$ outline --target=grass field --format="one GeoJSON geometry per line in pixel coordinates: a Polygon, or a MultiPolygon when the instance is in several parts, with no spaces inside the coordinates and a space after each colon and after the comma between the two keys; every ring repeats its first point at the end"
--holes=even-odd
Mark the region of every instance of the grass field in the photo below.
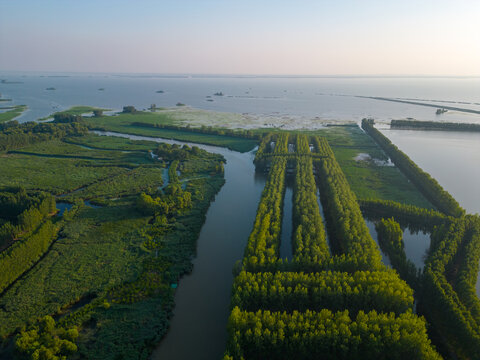
{"type": "Polygon", "coordinates": [[[188,142],[208,144],[210,145],[226,147],[232,150],[243,152],[249,151],[253,149],[258,142],[255,140],[209,134],[195,133],[179,130],[145,127],[132,125],[136,122],[140,122],[148,124],[178,125],[178,122],[167,112],[140,112],[133,114],[118,114],[114,116],[105,116],[97,118],[85,118],[90,125],[110,131],[139,135],[172,139],[188,142]]]}
{"type": "Polygon", "coordinates": [[[403,203],[415,205],[420,207],[431,208],[433,207],[416,188],[396,167],[383,165],[382,162],[388,159],[381,149],[375,144],[371,138],[367,135],[358,127],[330,127],[325,130],[316,132],[328,139],[333,151],[353,190],[359,199],[378,199],[391,200],[403,203]],[[371,160],[354,160],[359,153],[367,154],[373,159],[377,159],[381,161],[377,162],[371,160]]]}
{"type": "Polygon", "coordinates": [[[27,108],[27,106],[25,105],[15,105],[17,106],[13,106],[13,108],[6,111],[0,113],[0,123],[6,122],[12,120],[17,117],[21,115],[27,108]]]}

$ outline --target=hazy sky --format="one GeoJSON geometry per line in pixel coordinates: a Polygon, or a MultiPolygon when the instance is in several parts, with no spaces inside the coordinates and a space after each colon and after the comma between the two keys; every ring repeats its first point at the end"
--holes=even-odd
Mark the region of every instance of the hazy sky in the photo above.
{"type": "Polygon", "coordinates": [[[278,0],[74,0],[0,0],[0,70],[105,72],[190,73],[231,74],[395,74],[455,75],[480,75],[480,1],[476,0],[278,0]]]}

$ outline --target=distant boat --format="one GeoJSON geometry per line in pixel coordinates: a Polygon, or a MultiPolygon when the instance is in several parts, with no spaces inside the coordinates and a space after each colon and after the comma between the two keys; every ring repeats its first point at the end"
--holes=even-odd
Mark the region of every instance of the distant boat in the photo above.
{"type": "Polygon", "coordinates": [[[104,91],[106,89],[102,88],[99,88],[98,91],[104,91]]]}
{"type": "Polygon", "coordinates": [[[448,111],[449,110],[442,108],[440,108],[436,110],[436,115],[439,115],[444,113],[448,111]]]}
{"type": "Polygon", "coordinates": [[[56,90],[56,88],[52,87],[48,87],[50,88],[46,88],[46,90],[56,90]]]}
{"type": "Polygon", "coordinates": [[[156,93],[164,93],[164,91],[163,90],[160,90],[156,91],[156,93]]]}
{"type": "Polygon", "coordinates": [[[216,96],[224,96],[223,92],[217,92],[212,95],[216,96]]]}

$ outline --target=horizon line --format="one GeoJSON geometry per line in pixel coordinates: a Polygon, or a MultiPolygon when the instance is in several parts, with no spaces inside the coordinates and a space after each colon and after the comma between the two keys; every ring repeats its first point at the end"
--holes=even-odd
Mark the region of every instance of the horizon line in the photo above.
{"type": "Polygon", "coordinates": [[[9,73],[34,73],[38,74],[42,73],[53,74],[94,74],[103,75],[107,74],[120,76],[124,75],[131,76],[149,76],[172,77],[249,77],[253,78],[258,77],[285,78],[339,78],[343,77],[372,78],[454,78],[479,78],[480,74],[468,75],[444,74],[288,74],[236,73],[205,73],[183,72],[124,72],[80,71],[46,70],[12,70],[0,69],[0,76],[2,72],[9,73]]]}

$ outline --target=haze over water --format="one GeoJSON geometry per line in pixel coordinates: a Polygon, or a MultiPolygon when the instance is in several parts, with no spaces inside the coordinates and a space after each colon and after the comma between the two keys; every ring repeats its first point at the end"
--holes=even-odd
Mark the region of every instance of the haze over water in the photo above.
{"type": "Polygon", "coordinates": [[[196,108],[226,112],[244,113],[267,116],[269,123],[275,123],[275,117],[287,116],[293,119],[305,118],[322,120],[359,121],[365,117],[372,117],[378,120],[402,119],[410,117],[420,120],[480,122],[480,116],[454,111],[450,111],[440,116],[435,115],[435,108],[361,98],[356,96],[368,96],[423,100],[431,104],[436,100],[449,102],[437,102],[439,107],[447,105],[480,110],[480,78],[474,77],[444,78],[416,77],[283,77],[207,76],[173,75],[81,74],[25,73],[0,72],[0,79],[5,79],[6,83],[0,83],[0,92],[4,98],[11,98],[13,102],[4,102],[0,105],[26,104],[29,108],[18,121],[32,121],[73,105],[91,105],[119,110],[125,105],[133,105],[140,109],[153,105],[171,107],[180,102],[196,108]],[[212,96],[221,91],[225,96],[212,96]]]}

